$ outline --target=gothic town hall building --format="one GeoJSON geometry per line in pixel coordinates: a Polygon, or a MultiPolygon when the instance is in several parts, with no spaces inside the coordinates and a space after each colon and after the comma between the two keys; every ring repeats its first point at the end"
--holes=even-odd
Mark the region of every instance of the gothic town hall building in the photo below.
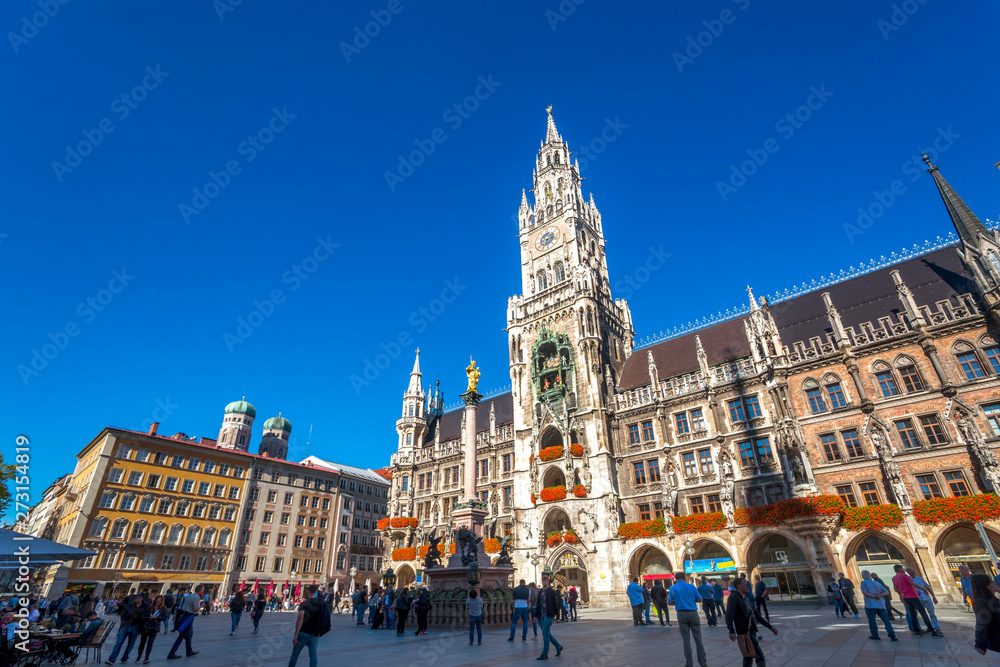
{"type": "MultiPolygon", "coordinates": [[[[518,211],[523,290],[507,302],[511,392],[485,399],[478,408],[476,490],[489,512],[486,529],[496,539],[511,534],[516,577],[539,581],[542,570],[552,570],[558,582],[579,587],[584,601],[598,606],[621,604],[630,578],[670,579],[673,571],[761,574],[777,600],[825,598],[825,583],[838,571],[857,581],[863,568],[888,577],[895,562],[914,566],[942,597],[958,601],[957,565],[986,573],[993,550],[1000,551],[1000,504],[992,493],[1000,482],[995,448],[1000,439],[1000,238],[979,220],[928,159],[928,170],[943,199],[942,232],[949,220],[959,238],[784,299],[750,298],[744,313],[635,351],[630,307],[611,293],[602,215],[581,190],[581,175],[549,111],[546,134],[533,167],[533,205],[524,194],[518,211]]],[[[412,582],[422,569],[421,548],[432,533],[451,535],[450,511],[463,494],[462,410],[444,412],[440,388],[424,390],[418,355],[396,424],[399,448],[392,458],[391,523],[382,532],[400,583],[412,582]]]]}

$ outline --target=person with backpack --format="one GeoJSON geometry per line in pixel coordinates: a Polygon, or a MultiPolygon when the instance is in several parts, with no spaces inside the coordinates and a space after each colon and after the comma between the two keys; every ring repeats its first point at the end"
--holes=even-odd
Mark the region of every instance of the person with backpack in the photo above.
{"type": "Polygon", "coordinates": [[[183,597],[178,605],[178,614],[175,621],[175,630],[179,633],[167,656],[167,660],[181,658],[176,652],[183,640],[185,644],[187,658],[196,655],[198,651],[192,651],[193,621],[200,611],[201,603],[201,595],[205,585],[199,584],[194,591],[187,594],[183,597]]]}
{"type": "Polygon", "coordinates": [[[232,623],[230,636],[234,636],[235,630],[239,625],[242,614],[246,607],[246,603],[243,592],[241,589],[233,596],[228,605],[231,613],[231,619],[232,623]]]}
{"type": "Polygon", "coordinates": [[[148,664],[151,651],[154,641],[159,632],[159,625],[165,619],[169,618],[169,614],[165,608],[163,596],[156,596],[151,604],[145,617],[143,618],[140,630],[140,640],[136,656],[136,661],[143,657],[143,664],[148,664]],[[145,648],[145,656],[142,655],[145,648]]]}
{"type": "Polygon", "coordinates": [[[365,586],[361,586],[354,595],[354,610],[357,620],[357,625],[364,625],[364,612],[367,606],[367,598],[365,586]]]}
{"type": "Polygon", "coordinates": [[[127,662],[132,648],[139,634],[143,619],[149,612],[149,606],[141,595],[130,595],[125,599],[125,603],[121,606],[119,615],[120,619],[120,627],[113,650],[105,664],[113,665],[123,645],[127,642],[121,662],[127,662]]]}
{"type": "Polygon", "coordinates": [[[168,589],[167,593],[163,597],[164,612],[161,619],[164,626],[164,634],[169,633],[169,620],[174,611],[174,607],[177,602],[173,593],[173,589],[168,589]]]}
{"type": "Polygon", "coordinates": [[[422,586],[418,597],[414,604],[417,616],[418,628],[414,635],[425,635],[428,625],[427,621],[429,612],[431,608],[431,604],[429,594],[426,588],[422,586]]]}
{"type": "Polygon", "coordinates": [[[388,586],[383,596],[382,605],[385,613],[384,626],[387,629],[394,629],[395,626],[394,621],[393,608],[397,594],[397,593],[393,587],[388,586]]]}
{"type": "Polygon", "coordinates": [[[310,667],[318,667],[318,650],[319,638],[327,633],[331,626],[331,611],[322,598],[317,597],[318,586],[311,585],[306,587],[306,599],[299,606],[295,629],[292,641],[293,647],[288,667],[295,667],[299,655],[303,648],[308,648],[310,663],[310,667]]]}
{"type": "Polygon", "coordinates": [[[264,596],[258,596],[254,603],[252,611],[252,620],[254,628],[253,634],[257,634],[259,629],[259,623],[264,613],[266,607],[268,603],[264,596]]]}

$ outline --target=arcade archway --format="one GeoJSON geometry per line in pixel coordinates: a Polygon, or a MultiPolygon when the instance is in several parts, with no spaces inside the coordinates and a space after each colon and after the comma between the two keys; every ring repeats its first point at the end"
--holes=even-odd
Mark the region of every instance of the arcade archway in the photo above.
{"type": "MultiPolygon", "coordinates": [[[[967,565],[973,574],[986,574],[992,579],[994,575],[988,552],[979,533],[972,524],[959,524],[945,531],[938,539],[936,545],[936,555],[944,560],[945,565],[956,582],[959,580],[958,566],[967,565]]],[[[989,529],[983,529],[987,536],[995,553],[1000,553],[1000,540],[989,529]]]]}
{"type": "Polygon", "coordinates": [[[553,577],[556,586],[562,586],[564,590],[574,587],[578,590],[580,603],[589,603],[589,590],[587,573],[584,562],[575,552],[568,550],[556,556],[555,563],[551,567],[554,572],[553,577]]]}
{"type": "Polygon", "coordinates": [[[768,533],[761,537],[751,548],[749,554],[751,562],[755,563],[759,575],[768,588],[770,600],[781,601],[818,599],[818,595],[808,558],[799,544],[787,536],[776,533],[768,533]]]}
{"type": "Polygon", "coordinates": [[[638,548],[630,559],[629,570],[629,580],[638,577],[640,582],[660,580],[668,588],[674,577],[671,562],[661,549],[652,545],[648,545],[638,548]]]}
{"type": "Polygon", "coordinates": [[[396,572],[397,581],[395,586],[398,591],[405,587],[411,586],[415,583],[416,577],[413,568],[408,564],[403,564],[396,572]]]}
{"type": "Polygon", "coordinates": [[[703,540],[693,544],[694,552],[691,556],[685,558],[684,571],[696,579],[720,577],[724,582],[736,574],[735,560],[726,547],[713,540],[703,540]]]}
{"type": "Polygon", "coordinates": [[[899,564],[921,570],[913,553],[903,544],[885,532],[869,532],[858,537],[848,546],[847,553],[849,566],[853,566],[853,570],[859,581],[861,570],[867,570],[891,585],[891,579],[895,573],[893,569],[894,565],[899,564]]]}

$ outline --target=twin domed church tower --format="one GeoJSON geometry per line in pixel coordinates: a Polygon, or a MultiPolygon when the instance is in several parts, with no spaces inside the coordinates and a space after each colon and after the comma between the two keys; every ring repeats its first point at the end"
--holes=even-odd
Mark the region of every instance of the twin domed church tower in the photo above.
{"type": "MultiPolygon", "coordinates": [[[[244,399],[227,404],[224,413],[224,420],[216,443],[221,447],[245,452],[249,451],[252,427],[256,414],[255,407],[244,399]]],[[[263,425],[264,430],[258,453],[262,456],[283,460],[287,457],[289,436],[291,432],[291,423],[280,414],[276,417],[268,418],[263,425]]]]}

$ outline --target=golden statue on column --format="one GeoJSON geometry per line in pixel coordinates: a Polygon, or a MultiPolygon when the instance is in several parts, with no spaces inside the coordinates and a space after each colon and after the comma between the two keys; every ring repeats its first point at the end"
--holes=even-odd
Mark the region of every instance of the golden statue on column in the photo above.
{"type": "Polygon", "coordinates": [[[478,382],[480,375],[480,369],[476,368],[476,363],[470,355],[470,365],[465,369],[467,374],[468,382],[467,392],[471,392],[475,393],[477,388],[478,382]]]}

